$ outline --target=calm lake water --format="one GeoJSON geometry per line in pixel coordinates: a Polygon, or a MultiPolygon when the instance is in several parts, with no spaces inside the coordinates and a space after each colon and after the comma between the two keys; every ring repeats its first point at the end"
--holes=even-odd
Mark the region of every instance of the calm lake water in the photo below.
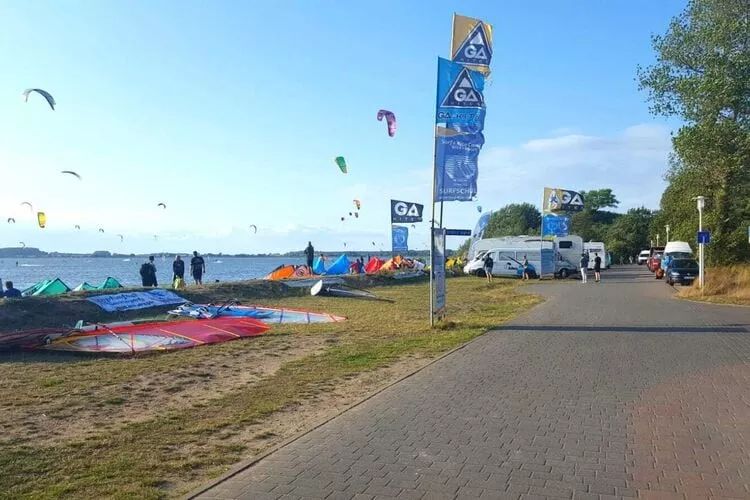
{"type": "MultiPolygon", "coordinates": [[[[125,285],[141,285],[139,270],[145,259],[138,257],[128,259],[122,258],[44,258],[4,259],[0,260],[0,277],[2,281],[11,280],[17,288],[22,290],[44,279],[59,278],[72,289],[85,281],[96,286],[110,276],[115,278],[125,285]]],[[[219,281],[237,281],[263,277],[272,270],[282,264],[303,264],[305,259],[288,257],[281,258],[269,257],[206,257],[206,273],[204,277],[204,283],[219,281]]],[[[172,277],[172,263],[174,256],[167,256],[165,260],[157,256],[155,262],[157,269],[157,278],[160,286],[170,285],[172,277]]],[[[189,274],[189,258],[186,262],[186,279],[189,274]]]]}

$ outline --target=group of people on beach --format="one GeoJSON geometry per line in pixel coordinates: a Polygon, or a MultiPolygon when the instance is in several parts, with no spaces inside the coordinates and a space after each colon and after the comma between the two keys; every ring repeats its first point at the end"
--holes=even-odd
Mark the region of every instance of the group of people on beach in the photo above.
{"type": "MultiPolygon", "coordinates": [[[[143,287],[158,287],[156,272],[156,266],[154,262],[154,256],[150,256],[147,261],[141,265],[140,272],[143,287]]],[[[190,273],[196,285],[201,286],[203,277],[206,272],[206,266],[205,261],[201,255],[195,250],[190,262],[190,273]]],[[[176,255],[172,265],[173,273],[172,284],[174,289],[181,289],[186,287],[185,278],[185,263],[180,255],[176,255]]]]}

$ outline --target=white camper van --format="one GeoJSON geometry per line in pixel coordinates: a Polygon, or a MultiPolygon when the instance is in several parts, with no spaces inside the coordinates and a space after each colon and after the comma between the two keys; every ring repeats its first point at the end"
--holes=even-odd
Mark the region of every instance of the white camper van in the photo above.
{"type": "MultiPolygon", "coordinates": [[[[478,250],[476,257],[465,265],[464,274],[484,276],[483,260],[488,251],[491,255],[493,260],[492,276],[521,277],[523,273],[522,266],[525,257],[529,263],[532,277],[536,277],[542,268],[541,263],[541,256],[540,241],[533,241],[525,243],[521,242],[516,244],[510,244],[485,250],[478,250]]],[[[548,252],[552,252],[554,246],[552,241],[545,241],[541,247],[548,252]]]]}
{"type": "MultiPolygon", "coordinates": [[[[562,237],[556,237],[551,240],[545,240],[545,247],[554,250],[555,275],[564,278],[578,273],[578,265],[583,249],[583,242],[581,237],[573,235],[562,237]]],[[[522,235],[520,236],[509,236],[479,240],[475,245],[477,255],[483,251],[502,248],[528,248],[541,249],[541,236],[534,236],[522,235]]]]}
{"type": "Polygon", "coordinates": [[[604,243],[602,242],[583,242],[583,251],[588,254],[589,258],[589,264],[588,268],[593,269],[595,265],[595,258],[597,254],[601,259],[602,267],[608,268],[608,261],[604,243]]]}
{"type": "Polygon", "coordinates": [[[673,259],[684,259],[693,258],[693,252],[689,244],[689,243],[681,241],[669,241],[664,248],[660,266],[662,269],[666,270],[668,263],[673,259]]]}

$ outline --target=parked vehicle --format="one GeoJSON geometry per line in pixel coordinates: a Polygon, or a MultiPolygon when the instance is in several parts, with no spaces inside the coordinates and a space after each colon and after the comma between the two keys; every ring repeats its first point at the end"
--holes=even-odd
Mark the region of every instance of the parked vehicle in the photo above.
{"type": "Polygon", "coordinates": [[[694,257],[691,247],[687,242],[679,241],[671,241],[673,242],[668,242],[664,248],[662,261],[661,262],[661,268],[666,271],[667,266],[672,259],[689,259],[694,257]]]}
{"type": "Polygon", "coordinates": [[[493,261],[492,275],[506,277],[523,277],[523,262],[525,256],[529,263],[530,278],[536,278],[541,268],[542,251],[551,255],[553,252],[553,246],[552,242],[545,241],[543,251],[539,247],[539,242],[533,247],[527,247],[509,246],[491,249],[478,252],[475,258],[464,266],[464,273],[470,275],[485,276],[484,265],[484,258],[487,253],[491,254],[493,261]]]}
{"type": "Polygon", "coordinates": [[[664,247],[652,247],[650,250],[649,258],[647,261],[647,266],[650,271],[655,273],[660,267],[663,254],[664,247]]]}
{"type": "Polygon", "coordinates": [[[699,272],[699,267],[697,261],[691,258],[675,258],[670,261],[665,271],[666,283],[673,286],[676,282],[682,285],[692,285],[699,272]]]}
{"type": "Polygon", "coordinates": [[[646,249],[647,250],[642,250],[638,256],[637,261],[637,265],[642,265],[646,263],[650,256],[650,250],[646,249]]]}
{"type": "MultiPolygon", "coordinates": [[[[565,237],[555,237],[550,240],[545,240],[543,248],[552,250],[554,254],[554,272],[555,276],[563,279],[578,273],[578,263],[583,250],[583,240],[579,236],[570,235],[565,237]]],[[[501,248],[519,248],[540,249],[542,240],[540,236],[520,235],[522,236],[509,236],[483,239],[478,241],[475,246],[477,252],[501,248]]]]}

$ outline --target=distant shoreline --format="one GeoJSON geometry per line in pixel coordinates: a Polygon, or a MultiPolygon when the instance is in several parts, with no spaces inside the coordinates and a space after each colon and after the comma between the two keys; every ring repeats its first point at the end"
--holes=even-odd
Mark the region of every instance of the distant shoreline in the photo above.
{"type": "MultiPolygon", "coordinates": [[[[151,255],[159,256],[164,255],[172,256],[177,255],[190,256],[193,251],[183,252],[159,252],[132,254],[116,253],[105,251],[97,251],[90,253],[77,253],[47,252],[31,247],[22,248],[18,247],[0,248],[0,259],[47,258],[146,258],[151,255]]],[[[300,258],[305,257],[303,250],[283,253],[234,254],[216,253],[201,253],[203,257],[240,258],[300,258]]],[[[381,251],[377,250],[341,250],[327,251],[316,251],[316,255],[338,256],[343,254],[352,255],[389,255],[393,253],[387,250],[381,251]]],[[[401,255],[413,257],[429,257],[429,251],[425,250],[404,252],[401,255]]]]}

